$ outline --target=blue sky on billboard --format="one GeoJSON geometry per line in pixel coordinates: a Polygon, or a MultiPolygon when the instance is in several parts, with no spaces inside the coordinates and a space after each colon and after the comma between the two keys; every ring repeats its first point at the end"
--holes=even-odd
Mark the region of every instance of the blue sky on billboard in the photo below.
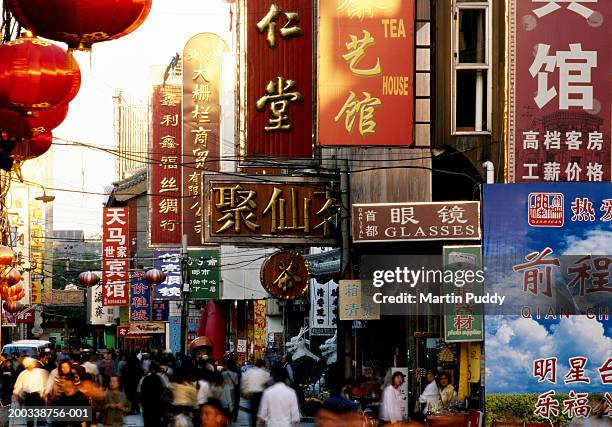
{"type": "MultiPolygon", "coordinates": [[[[606,217],[605,200],[612,198],[612,183],[591,183],[531,183],[530,184],[494,185],[485,186],[483,194],[483,250],[487,288],[502,291],[512,299],[541,298],[547,286],[541,280],[533,292],[526,291],[524,270],[514,271],[513,266],[527,262],[525,257],[532,252],[542,253],[547,246],[552,252],[544,259],[568,259],[570,255],[593,255],[585,262],[593,263],[597,255],[612,259],[612,222],[606,217]],[[537,211],[529,211],[530,194],[563,194],[563,206],[556,218],[550,215],[544,220],[557,221],[557,227],[529,225],[545,218],[537,218],[537,211]],[[576,198],[590,202],[581,218],[575,217],[576,198]]],[[[604,388],[597,370],[612,353],[612,319],[574,315],[545,319],[548,306],[542,306],[541,318],[515,315],[511,316],[487,316],[485,324],[486,388],[488,393],[544,392],[552,388],[560,392],[577,391],[602,392],[604,388]],[[579,356],[587,357],[586,374],[590,379],[590,384],[565,384],[563,378],[569,369],[568,358],[579,356]],[[557,383],[539,382],[532,372],[534,359],[557,357],[557,383]]],[[[552,298],[544,297],[552,302],[561,295],[580,303],[598,301],[609,307],[612,302],[609,289],[612,285],[608,268],[599,271],[608,282],[595,291],[594,276],[589,277],[585,283],[583,295],[579,283],[567,286],[573,276],[552,264],[553,274],[552,298]]],[[[589,274],[598,271],[594,264],[590,264],[589,274]]],[[[546,267],[540,264],[537,271],[544,272],[546,267]]],[[[532,308],[533,315],[537,306],[532,308]]]]}

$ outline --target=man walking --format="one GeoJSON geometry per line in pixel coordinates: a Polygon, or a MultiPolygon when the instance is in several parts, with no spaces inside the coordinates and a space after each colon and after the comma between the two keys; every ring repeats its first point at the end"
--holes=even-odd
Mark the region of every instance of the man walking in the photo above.
{"type": "Polygon", "coordinates": [[[257,427],[257,416],[259,407],[263,392],[267,383],[270,381],[270,375],[267,370],[264,369],[264,363],[262,359],[257,359],[256,366],[247,370],[242,379],[241,389],[244,395],[250,399],[251,425],[253,427],[257,427]]]}
{"type": "MultiPolygon", "coordinates": [[[[35,359],[26,356],[22,362],[24,369],[17,378],[13,391],[13,400],[20,401],[26,407],[39,407],[44,406],[43,396],[48,375],[47,371],[39,367],[39,362],[35,359]]],[[[26,425],[31,426],[36,425],[36,420],[28,420],[26,425]]]]}
{"type": "Polygon", "coordinates": [[[287,376],[285,368],[277,365],[273,368],[272,373],[275,383],[263,392],[257,418],[268,427],[290,427],[294,426],[299,427],[300,423],[300,416],[296,392],[286,384],[287,376]]]}

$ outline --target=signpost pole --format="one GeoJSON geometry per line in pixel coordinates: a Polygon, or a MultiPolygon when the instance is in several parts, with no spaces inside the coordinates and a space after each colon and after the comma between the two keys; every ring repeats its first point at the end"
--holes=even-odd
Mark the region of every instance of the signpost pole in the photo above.
{"type": "Polygon", "coordinates": [[[181,258],[180,256],[181,264],[181,281],[182,285],[181,296],[181,354],[186,355],[187,321],[188,312],[187,307],[187,296],[189,289],[189,284],[187,280],[187,259],[188,255],[187,248],[187,234],[183,234],[182,237],[181,258]]]}

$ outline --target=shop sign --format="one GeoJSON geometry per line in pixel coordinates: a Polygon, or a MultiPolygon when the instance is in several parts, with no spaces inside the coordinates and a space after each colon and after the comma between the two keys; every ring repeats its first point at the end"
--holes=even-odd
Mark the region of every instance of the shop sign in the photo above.
{"type": "Polygon", "coordinates": [[[146,322],[151,321],[151,285],[144,277],[144,273],[140,272],[134,272],[130,282],[130,294],[129,317],[129,322],[146,322]]]}
{"type": "Polygon", "coordinates": [[[320,179],[282,176],[266,176],[265,180],[253,177],[238,177],[234,179],[205,176],[204,185],[207,196],[204,201],[206,210],[209,214],[204,236],[204,243],[246,244],[262,246],[271,246],[283,244],[296,244],[312,246],[336,244],[336,219],[337,209],[336,198],[329,182],[320,179]]]}
{"type": "Polygon", "coordinates": [[[19,313],[17,313],[16,319],[16,323],[23,323],[32,324],[34,323],[35,313],[32,306],[29,308],[19,313]]]}
{"type": "Polygon", "coordinates": [[[338,317],[338,284],[331,280],[324,283],[320,283],[315,279],[311,279],[310,288],[310,299],[311,303],[310,322],[311,323],[310,330],[311,335],[321,335],[325,336],[334,334],[336,330],[338,317]]]}
{"type": "Polygon", "coordinates": [[[362,284],[361,280],[340,280],[338,289],[339,297],[339,316],[340,320],[376,320],[380,319],[380,305],[375,303],[372,298],[362,299],[362,284]]]}
{"type": "Polygon", "coordinates": [[[189,299],[200,299],[204,300],[209,299],[215,300],[220,298],[221,272],[220,249],[196,249],[188,251],[187,267],[189,276],[188,278],[189,284],[189,299]]]}
{"type": "Polygon", "coordinates": [[[129,218],[128,207],[105,207],[103,210],[103,237],[102,242],[103,260],[102,283],[104,291],[102,297],[102,305],[107,306],[127,306],[129,303],[129,271],[128,248],[129,218]]]}
{"type": "Polygon", "coordinates": [[[480,203],[475,201],[453,201],[451,202],[434,202],[354,204],[352,209],[353,213],[353,242],[357,243],[374,242],[408,241],[453,240],[480,240],[480,203]]]}
{"type": "Polygon", "coordinates": [[[165,322],[130,322],[128,325],[128,335],[144,334],[159,333],[165,333],[165,322]]]}
{"type": "Polygon", "coordinates": [[[288,251],[281,251],[269,256],[262,265],[260,274],[262,286],[273,296],[280,299],[287,300],[294,299],[302,295],[308,287],[310,278],[310,272],[307,262],[302,255],[288,251]]]}
{"type": "Polygon", "coordinates": [[[242,0],[239,7],[241,24],[240,29],[241,48],[240,67],[240,116],[241,144],[247,159],[262,157],[268,158],[301,159],[312,158],[313,110],[313,12],[315,8],[313,0],[285,0],[273,2],[266,0],[242,0]]]}
{"type": "Polygon", "coordinates": [[[414,66],[414,1],[402,0],[380,0],[358,1],[343,0],[339,1],[323,1],[319,2],[318,53],[318,144],[323,145],[400,146],[412,146],[414,66]]]}
{"type": "Polygon", "coordinates": [[[610,43],[610,23],[612,19],[612,3],[608,0],[507,0],[509,54],[508,59],[508,177],[510,182],[558,181],[565,182],[609,182],[611,178],[611,155],[612,91],[610,43]]]}
{"type": "Polygon", "coordinates": [[[176,250],[170,250],[168,251],[154,251],[154,267],[164,273],[166,277],[165,281],[155,286],[153,290],[153,300],[179,300],[181,297],[181,264],[180,251],[176,250]]]}
{"type": "Polygon", "coordinates": [[[182,114],[181,85],[154,85],[151,100],[151,143],[152,141],[150,172],[150,241],[152,246],[181,245],[181,187],[183,167],[181,158],[182,148],[181,122],[182,114]]]}
{"type": "MultiPolygon", "coordinates": [[[[483,295],[483,284],[478,282],[466,283],[459,286],[452,282],[444,282],[445,294],[450,295],[461,296],[463,302],[459,304],[445,303],[444,313],[445,333],[445,342],[459,342],[482,341],[484,337],[483,316],[482,304],[478,305],[472,302],[467,302],[466,294],[483,295]]],[[[444,271],[451,270],[475,271],[482,269],[481,246],[443,246],[443,253],[444,271]]]]}
{"type": "MultiPolygon", "coordinates": [[[[200,196],[203,171],[219,171],[221,163],[221,108],[220,104],[221,86],[221,66],[222,54],[228,51],[228,46],[222,38],[213,33],[202,33],[194,36],[185,44],[183,52],[183,110],[182,131],[183,135],[182,174],[182,229],[187,238],[188,246],[200,246],[203,223],[203,212],[200,196]]],[[[180,191],[180,182],[168,183],[168,187],[180,191]]]]}

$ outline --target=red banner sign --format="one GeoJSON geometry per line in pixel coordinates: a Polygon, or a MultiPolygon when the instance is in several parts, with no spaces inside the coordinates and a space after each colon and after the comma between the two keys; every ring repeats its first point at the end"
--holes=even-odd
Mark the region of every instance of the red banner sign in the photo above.
{"type": "Polygon", "coordinates": [[[414,48],[413,40],[414,26],[414,1],[402,0],[371,0],[367,1],[321,1],[319,14],[318,125],[318,141],[319,145],[404,146],[412,145],[414,48]]]}
{"type": "Polygon", "coordinates": [[[508,175],[511,182],[551,181],[568,181],[606,182],[611,180],[611,122],[610,31],[608,24],[612,19],[612,1],[579,1],[559,0],[555,2],[542,0],[525,1],[511,0],[509,4],[510,57],[509,68],[508,175]]]}
{"type": "Polygon", "coordinates": [[[16,323],[26,323],[30,324],[34,323],[35,314],[34,310],[30,309],[29,310],[18,313],[16,317],[16,323]]]}
{"type": "Polygon", "coordinates": [[[312,158],[313,110],[313,82],[312,15],[313,5],[311,0],[283,0],[276,2],[265,0],[249,0],[241,2],[241,15],[246,27],[243,34],[246,39],[246,48],[241,67],[243,71],[241,78],[246,84],[246,90],[241,107],[242,118],[246,132],[242,139],[247,158],[252,157],[312,158]]]}
{"type": "Polygon", "coordinates": [[[181,104],[181,85],[155,85],[153,89],[151,101],[151,138],[152,138],[150,178],[151,193],[150,198],[150,216],[151,220],[150,233],[151,245],[156,246],[177,245],[181,244],[181,191],[180,184],[182,180],[181,151],[181,119],[182,115],[181,104]]]}
{"type": "Polygon", "coordinates": [[[191,38],[185,45],[183,55],[183,175],[182,192],[183,196],[182,219],[182,228],[187,237],[189,246],[201,246],[201,241],[203,211],[200,196],[203,170],[216,171],[220,170],[220,124],[221,54],[228,51],[227,45],[223,39],[213,33],[201,33],[191,38]]]}
{"type": "Polygon", "coordinates": [[[102,284],[103,284],[102,302],[103,306],[126,306],[129,302],[129,271],[128,248],[129,216],[128,207],[105,207],[103,210],[103,237],[102,241],[103,259],[102,284]]]}

